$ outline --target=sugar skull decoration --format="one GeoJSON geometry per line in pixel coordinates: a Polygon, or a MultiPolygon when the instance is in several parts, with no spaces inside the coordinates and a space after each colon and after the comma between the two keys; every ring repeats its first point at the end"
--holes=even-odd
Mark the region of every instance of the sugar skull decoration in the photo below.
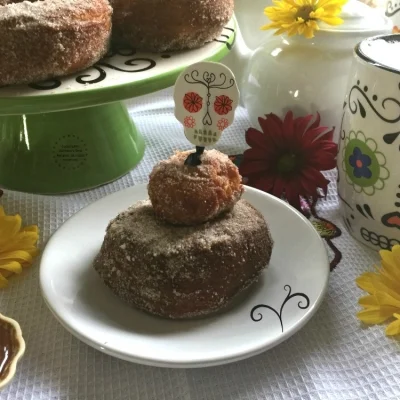
{"type": "Polygon", "coordinates": [[[208,62],[201,62],[192,65],[182,72],[176,81],[174,94],[175,108],[175,116],[184,125],[184,133],[189,142],[196,146],[196,153],[191,154],[186,161],[186,164],[195,165],[200,165],[200,156],[204,150],[205,146],[214,145],[220,138],[224,129],[231,125],[234,119],[234,114],[239,102],[239,92],[234,75],[230,69],[220,63],[208,62]]]}

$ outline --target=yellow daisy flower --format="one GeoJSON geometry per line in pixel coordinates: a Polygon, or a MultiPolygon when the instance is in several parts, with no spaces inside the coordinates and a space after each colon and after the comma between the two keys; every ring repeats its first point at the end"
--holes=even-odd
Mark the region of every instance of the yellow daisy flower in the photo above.
{"type": "Polygon", "coordinates": [[[0,206],[0,288],[6,287],[8,283],[7,278],[13,274],[18,274],[22,272],[22,267],[31,265],[38,252],[36,245],[39,237],[39,231],[36,225],[22,227],[22,218],[18,215],[6,215],[2,206],[0,206]]]}
{"type": "Polygon", "coordinates": [[[314,32],[319,30],[318,21],[322,21],[330,25],[339,25],[344,22],[339,16],[342,10],[342,7],[348,0],[274,0],[275,6],[265,8],[264,14],[270,19],[271,23],[266,25],[261,28],[263,30],[276,29],[275,35],[286,33],[290,36],[298,34],[310,38],[314,37],[314,32]]]}
{"type": "Polygon", "coordinates": [[[379,324],[391,319],[395,318],[388,326],[386,330],[387,335],[400,335],[400,245],[394,245],[391,251],[385,250],[380,250],[381,262],[381,267],[376,266],[376,271],[362,274],[356,281],[357,285],[363,290],[369,293],[369,295],[361,298],[358,303],[364,308],[356,315],[360,320],[367,324],[379,324]]]}

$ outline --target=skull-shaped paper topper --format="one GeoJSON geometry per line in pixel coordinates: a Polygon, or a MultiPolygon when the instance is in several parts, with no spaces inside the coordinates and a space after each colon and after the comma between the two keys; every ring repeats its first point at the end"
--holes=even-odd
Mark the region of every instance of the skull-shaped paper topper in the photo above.
{"type": "Polygon", "coordinates": [[[211,62],[201,62],[192,65],[182,72],[176,81],[174,93],[175,109],[175,116],[184,126],[185,137],[197,148],[215,144],[220,138],[223,130],[233,123],[235,110],[238,105],[239,99],[239,92],[234,75],[231,70],[222,64],[211,62]]]}

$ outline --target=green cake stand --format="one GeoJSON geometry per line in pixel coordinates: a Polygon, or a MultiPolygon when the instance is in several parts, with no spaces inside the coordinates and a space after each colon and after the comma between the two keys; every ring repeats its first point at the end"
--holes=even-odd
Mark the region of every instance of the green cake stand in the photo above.
{"type": "Polygon", "coordinates": [[[191,64],[202,61],[218,61],[225,57],[234,44],[236,24],[233,18],[218,38],[197,50],[159,54],[139,53],[132,49],[114,48],[99,62],[87,70],[74,75],[26,86],[13,86],[0,88],[0,187],[13,190],[41,194],[58,194],[86,190],[112,181],[129,172],[143,157],[145,146],[143,138],[130,117],[123,100],[146,94],[172,86],[181,71],[191,64]]]}

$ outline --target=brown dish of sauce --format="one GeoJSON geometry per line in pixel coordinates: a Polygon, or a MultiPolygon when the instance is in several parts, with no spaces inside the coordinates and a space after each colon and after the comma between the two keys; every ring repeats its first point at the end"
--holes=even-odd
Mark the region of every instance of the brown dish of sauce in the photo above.
{"type": "Polygon", "coordinates": [[[23,354],[25,347],[25,343],[22,337],[20,328],[17,322],[13,320],[3,316],[0,313],[0,388],[6,384],[11,379],[15,372],[16,364],[18,360],[23,354]]]}
{"type": "Polygon", "coordinates": [[[14,327],[8,323],[4,321],[0,321],[0,379],[4,379],[8,373],[9,368],[15,355],[18,351],[19,343],[18,343],[16,331],[14,327]]]}

